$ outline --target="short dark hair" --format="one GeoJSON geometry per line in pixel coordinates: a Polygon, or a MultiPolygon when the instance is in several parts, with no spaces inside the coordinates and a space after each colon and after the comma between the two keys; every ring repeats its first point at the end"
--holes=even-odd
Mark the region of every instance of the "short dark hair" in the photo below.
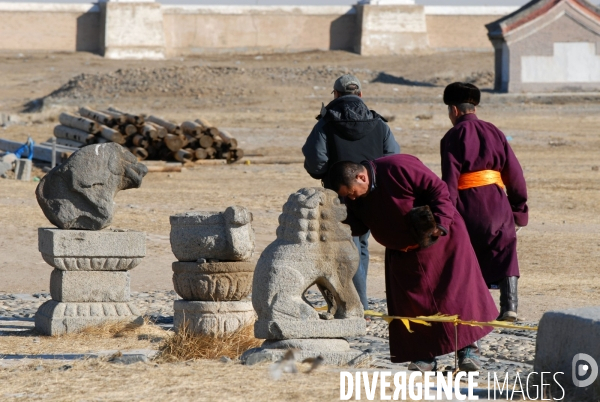
{"type": "Polygon", "coordinates": [[[448,105],[449,111],[451,107],[452,106],[456,106],[459,111],[464,114],[474,112],[475,110],[475,105],[474,105],[470,103],[460,103],[462,104],[452,105],[448,105]]]}
{"type": "Polygon", "coordinates": [[[346,87],[346,91],[344,92],[340,92],[338,91],[340,97],[350,95],[357,95],[361,93],[361,89],[355,84],[350,84],[346,87]]]}
{"type": "Polygon", "coordinates": [[[334,164],[330,169],[328,174],[331,188],[337,193],[342,186],[351,187],[356,181],[356,176],[364,170],[364,166],[360,164],[348,161],[342,161],[334,164]]]}

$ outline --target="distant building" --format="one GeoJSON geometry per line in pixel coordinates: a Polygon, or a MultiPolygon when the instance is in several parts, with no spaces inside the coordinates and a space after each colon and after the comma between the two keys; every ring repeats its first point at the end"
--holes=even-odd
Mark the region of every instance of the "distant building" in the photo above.
{"type": "Polygon", "coordinates": [[[533,0],[515,12],[487,25],[488,35],[495,49],[495,90],[505,92],[600,91],[600,8],[584,0],[533,0]]]}

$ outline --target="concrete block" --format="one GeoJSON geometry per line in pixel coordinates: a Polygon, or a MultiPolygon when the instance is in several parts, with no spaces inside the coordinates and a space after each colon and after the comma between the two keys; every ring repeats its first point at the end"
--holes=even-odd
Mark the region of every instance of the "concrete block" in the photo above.
{"type": "Polygon", "coordinates": [[[50,285],[50,292],[53,300],[61,302],[126,302],[130,300],[130,276],[128,271],[84,271],[80,272],[72,271],[65,271],[54,269],[51,274],[50,285]]]}
{"type": "Polygon", "coordinates": [[[248,350],[241,357],[241,361],[247,365],[251,365],[266,361],[275,362],[281,359],[286,354],[289,349],[294,349],[294,358],[298,363],[307,358],[323,357],[323,364],[343,366],[344,365],[356,364],[361,357],[368,357],[362,351],[350,349],[348,342],[343,339],[321,339],[317,340],[305,339],[291,339],[284,341],[265,341],[261,347],[248,350]]]}
{"type": "Polygon", "coordinates": [[[15,172],[15,176],[16,180],[26,181],[30,181],[31,177],[32,161],[28,159],[20,159],[16,161],[15,172]]]}
{"type": "Polygon", "coordinates": [[[360,33],[359,54],[368,56],[401,54],[418,50],[427,49],[429,45],[424,7],[415,5],[357,5],[360,33]]]}
{"type": "Polygon", "coordinates": [[[119,271],[130,270],[139,264],[146,253],[145,240],[145,232],[114,230],[91,231],[85,230],[66,230],[51,228],[38,228],[38,248],[46,262],[59,270],[78,271],[119,271]]]}
{"type": "Polygon", "coordinates": [[[79,332],[84,328],[110,322],[120,321],[133,322],[143,324],[143,318],[137,307],[132,303],[63,303],[52,300],[46,302],[40,306],[35,316],[35,330],[43,334],[52,336],[79,332]]]}
{"type": "Polygon", "coordinates": [[[186,320],[188,323],[188,328],[195,333],[209,335],[220,335],[233,332],[244,326],[252,324],[256,317],[250,301],[211,302],[197,301],[188,301],[178,300],[174,302],[174,328],[178,329],[186,320]]]}
{"type": "MultiPolygon", "coordinates": [[[[598,365],[600,361],[600,306],[589,307],[546,312],[540,320],[536,343],[536,351],[534,365],[534,371],[539,372],[564,373],[564,375],[558,375],[557,379],[565,390],[569,400],[586,401],[600,401],[600,383],[598,365]]],[[[561,390],[557,389],[558,393],[552,395],[561,395],[561,390]]]]}
{"type": "Polygon", "coordinates": [[[366,335],[366,321],[362,318],[355,318],[324,320],[288,320],[270,321],[258,320],[254,325],[254,329],[255,337],[261,339],[281,340],[285,339],[306,338],[336,338],[362,336],[366,335]]]}
{"type": "Polygon", "coordinates": [[[229,261],[242,261],[250,259],[254,250],[254,231],[251,225],[252,215],[245,207],[233,206],[228,208],[223,212],[191,212],[170,216],[171,227],[170,238],[172,251],[179,261],[196,261],[201,258],[229,261]]]}
{"type": "Polygon", "coordinates": [[[157,60],[165,58],[165,39],[163,23],[163,15],[160,4],[155,2],[111,2],[100,3],[102,19],[104,24],[103,35],[101,39],[101,47],[105,57],[113,59],[144,59],[157,60]]]}
{"type": "Polygon", "coordinates": [[[237,301],[242,299],[250,294],[252,287],[252,282],[255,264],[251,262],[245,262],[217,262],[215,263],[177,262],[172,263],[173,275],[173,282],[175,290],[184,300],[199,301],[237,301]]]}

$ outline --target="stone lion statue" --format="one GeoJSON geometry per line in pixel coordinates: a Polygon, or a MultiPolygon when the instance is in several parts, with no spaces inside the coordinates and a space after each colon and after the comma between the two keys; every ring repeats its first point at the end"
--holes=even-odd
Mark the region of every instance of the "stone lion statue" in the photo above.
{"type": "Polygon", "coordinates": [[[64,163],[55,167],[41,180],[36,190],[37,200],[45,215],[51,223],[62,229],[75,229],[100,230],[110,225],[114,211],[114,197],[118,191],[126,189],[140,187],[143,178],[147,172],[147,168],[142,164],[138,162],[136,157],[124,147],[115,143],[89,145],[78,150],[64,163]]]}
{"type": "Polygon", "coordinates": [[[259,321],[339,319],[363,317],[363,308],[356,290],[352,282],[352,278],[358,269],[359,259],[357,248],[352,240],[350,227],[341,223],[347,216],[346,207],[341,204],[335,192],[322,188],[304,188],[291,195],[284,205],[277,230],[277,239],[267,247],[261,255],[254,274],[252,300],[259,321]],[[319,314],[304,298],[305,291],[315,283],[319,288],[328,302],[328,312],[319,314]]]}

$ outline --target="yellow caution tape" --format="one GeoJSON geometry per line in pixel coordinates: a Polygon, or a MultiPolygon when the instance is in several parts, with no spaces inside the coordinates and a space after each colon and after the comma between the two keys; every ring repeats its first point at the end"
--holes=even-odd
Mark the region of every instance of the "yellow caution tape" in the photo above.
{"type": "Polygon", "coordinates": [[[430,326],[429,322],[440,322],[451,323],[454,325],[465,325],[482,327],[487,326],[496,328],[515,329],[538,331],[538,326],[521,326],[501,321],[494,320],[487,322],[471,321],[462,320],[456,315],[450,315],[438,314],[426,317],[425,316],[411,317],[389,316],[382,313],[371,310],[366,310],[364,313],[365,316],[378,317],[386,321],[388,324],[395,319],[400,320],[405,326],[410,333],[415,332],[410,329],[410,323],[425,325],[430,326]]]}

